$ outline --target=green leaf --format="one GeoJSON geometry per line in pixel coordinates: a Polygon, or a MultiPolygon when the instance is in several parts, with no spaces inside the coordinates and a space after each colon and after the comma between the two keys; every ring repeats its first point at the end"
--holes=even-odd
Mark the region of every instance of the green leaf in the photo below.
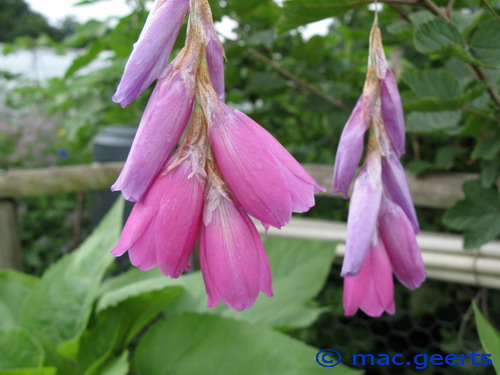
{"type": "Polygon", "coordinates": [[[22,306],[28,296],[36,284],[38,279],[35,277],[10,270],[5,270],[0,272],[0,330],[14,329],[19,327],[19,317],[22,306]]]}
{"type": "Polygon", "coordinates": [[[287,31],[302,25],[341,14],[351,9],[372,3],[372,0],[285,0],[282,11],[282,18],[279,27],[280,31],[287,31]]]}
{"type": "Polygon", "coordinates": [[[404,74],[403,79],[412,89],[412,92],[404,94],[404,104],[405,110],[432,111],[454,110],[459,109],[465,104],[479,97],[486,89],[485,85],[474,86],[463,92],[461,83],[456,74],[448,70],[440,69],[408,72],[404,74]]]}
{"type": "Polygon", "coordinates": [[[492,186],[495,182],[497,178],[500,167],[497,160],[482,160],[481,165],[481,180],[483,187],[488,188],[492,186]]]}
{"type": "Polygon", "coordinates": [[[485,138],[481,138],[477,143],[472,152],[471,157],[473,159],[477,159],[479,158],[487,160],[491,160],[497,155],[500,150],[500,143],[498,139],[495,135],[485,138]]]}
{"type": "Polygon", "coordinates": [[[245,320],[256,324],[283,329],[305,327],[313,323],[323,310],[314,304],[312,300],[319,293],[327,278],[333,261],[335,246],[334,242],[264,237],[264,244],[268,253],[272,271],[274,295],[272,298],[262,295],[258,299],[253,307],[237,313],[222,303],[212,309],[206,307],[206,295],[202,280],[201,275],[190,275],[184,279],[186,292],[179,297],[167,310],[167,314],[189,312],[213,313],[240,320],[245,320]]]}
{"type": "Polygon", "coordinates": [[[490,19],[480,24],[473,34],[470,43],[473,55],[485,64],[493,66],[500,67],[500,22],[494,19],[490,19]]]}
{"type": "Polygon", "coordinates": [[[57,371],[57,369],[52,367],[39,367],[37,368],[32,368],[16,369],[0,370],[0,375],[56,375],[57,371]]]}
{"type": "Polygon", "coordinates": [[[460,82],[458,78],[453,73],[448,70],[440,69],[433,70],[424,70],[408,72],[403,75],[403,79],[415,92],[418,98],[432,97],[445,100],[460,95],[462,92],[460,82]]]}
{"type": "MultiPolygon", "coordinates": [[[[101,375],[106,362],[115,353],[119,353],[125,350],[132,340],[155,318],[184,290],[180,287],[168,287],[161,290],[154,290],[147,292],[130,293],[118,304],[108,308],[97,315],[95,324],[83,333],[79,344],[78,363],[80,369],[85,370],[85,375],[101,375]]],[[[131,285],[128,289],[132,290],[135,285],[131,285]]]]}
{"type": "Polygon", "coordinates": [[[493,362],[493,366],[495,367],[497,374],[500,374],[500,332],[493,327],[486,319],[474,301],[473,303],[473,307],[476,325],[481,342],[484,350],[486,354],[491,354],[491,358],[493,362]]]}
{"type": "Polygon", "coordinates": [[[125,351],[121,356],[110,361],[102,370],[101,375],[127,375],[129,372],[128,354],[129,355],[128,351],[125,351]]]}
{"type": "Polygon", "coordinates": [[[457,126],[462,114],[461,111],[442,111],[438,112],[412,112],[407,118],[407,131],[411,132],[420,133],[447,130],[457,126]]]}
{"type": "Polygon", "coordinates": [[[447,48],[455,46],[461,47],[464,45],[464,41],[459,31],[455,26],[441,18],[435,18],[420,25],[414,37],[414,42],[416,49],[423,53],[431,53],[441,51],[447,48]]]}
{"type": "Polygon", "coordinates": [[[282,328],[282,329],[304,327],[310,325],[323,310],[315,305],[312,300],[319,292],[326,281],[334,257],[335,243],[331,242],[265,237],[264,244],[268,253],[273,276],[274,297],[260,296],[255,305],[250,309],[240,312],[235,312],[222,303],[216,307],[210,309],[206,306],[207,299],[202,277],[200,272],[192,272],[174,280],[163,276],[157,269],[145,272],[133,270],[127,272],[106,282],[103,286],[97,308],[99,310],[112,306],[132,296],[154,290],[162,289],[168,286],[182,286],[185,290],[167,309],[166,314],[180,314],[186,312],[199,312],[213,314],[218,314],[263,325],[282,328]]]}
{"type": "Polygon", "coordinates": [[[43,362],[44,356],[43,350],[38,342],[25,331],[17,330],[15,331],[0,331],[0,369],[10,369],[36,367],[41,366],[43,362]]]}
{"type": "MultiPolygon", "coordinates": [[[[148,331],[138,345],[133,365],[137,375],[193,375],[203,369],[204,375],[223,374],[253,375],[258,374],[289,374],[294,375],[303,374],[312,375],[325,373],[325,369],[317,364],[315,360],[317,350],[285,335],[260,326],[211,315],[185,314],[169,318],[157,324],[148,331]]],[[[335,374],[355,374],[360,372],[339,365],[335,367],[335,374]]]]}
{"type": "Polygon", "coordinates": [[[464,247],[467,249],[474,249],[494,239],[500,234],[500,199],[498,189],[490,189],[484,188],[479,180],[464,182],[463,188],[465,195],[465,199],[459,201],[452,206],[445,214],[443,218],[444,224],[451,228],[456,230],[465,231],[465,236],[464,247]]]}
{"type": "Polygon", "coordinates": [[[74,59],[72,63],[65,73],[65,78],[71,77],[76,72],[82,68],[86,66],[96,59],[99,55],[105,48],[104,44],[97,41],[92,43],[84,54],[74,59]]]}
{"type": "Polygon", "coordinates": [[[100,282],[106,270],[113,261],[110,251],[117,241],[122,225],[123,200],[119,199],[98,227],[76,251],[64,257],[51,267],[44,275],[24,304],[21,314],[21,325],[26,328],[39,338],[44,344],[50,347],[59,347],[66,356],[75,356],[77,348],[71,345],[83,331],[88,321],[100,282]]]}

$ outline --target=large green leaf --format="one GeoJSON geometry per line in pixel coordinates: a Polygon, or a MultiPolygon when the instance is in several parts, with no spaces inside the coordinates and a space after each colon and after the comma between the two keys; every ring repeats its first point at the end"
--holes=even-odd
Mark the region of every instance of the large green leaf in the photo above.
{"type": "Polygon", "coordinates": [[[0,330],[13,329],[17,328],[22,305],[36,284],[38,280],[36,277],[31,276],[10,270],[0,271],[0,330]]]}
{"type": "Polygon", "coordinates": [[[474,56],[484,63],[493,66],[500,67],[500,22],[496,20],[492,19],[480,24],[470,40],[470,43],[474,56]]]}
{"type": "Polygon", "coordinates": [[[180,314],[186,312],[198,312],[221,315],[269,326],[282,328],[303,327],[310,325],[322,311],[312,300],[319,293],[327,278],[333,260],[335,247],[335,242],[275,238],[264,237],[264,243],[268,253],[273,275],[274,298],[261,295],[253,307],[242,312],[235,312],[222,303],[211,309],[207,308],[207,299],[202,277],[199,271],[184,275],[176,280],[165,277],[157,269],[145,272],[132,270],[106,282],[103,286],[97,308],[99,310],[115,305],[132,296],[154,290],[162,289],[168,286],[182,286],[185,290],[167,309],[167,314],[180,314]]]}
{"type": "Polygon", "coordinates": [[[464,247],[467,249],[474,249],[492,240],[500,234],[500,198],[498,190],[494,188],[488,189],[483,187],[479,179],[464,183],[463,189],[465,194],[465,199],[459,201],[446,212],[443,218],[444,224],[453,229],[458,230],[465,231],[465,236],[464,247]]]}
{"type": "Polygon", "coordinates": [[[493,327],[486,319],[481,312],[476,304],[477,303],[473,303],[473,307],[477,329],[485,353],[490,354],[494,366],[496,370],[497,374],[500,374],[500,332],[493,327]]]}
{"type": "Polygon", "coordinates": [[[43,349],[38,342],[26,332],[19,330],[11,331],[0,331],[0,369],[11,369],[37,367],[42,365],[44,357],[43,349]]]}
{"type": "Polygon", "coordinates": [[[85,328],[91,312],[92,306],[97,295],[100,282],[106,270],[113,261],[110,251],[117,241],[122,225],[123,200],[120,199],[107,215],[99,226],[77,250],[61,259],[46,272],[24,304],[21,314],[21,325],[30,331],[46,345],[52,347],[60,347],[66,356],[75,356],[77,348],[72,345],[85,328]]]}
{"type": "Polygon", "coordinates": [[[109,366],[109,358],[115,353],[122,353],[137,335],[173,301],[182,291],[182,287],[168,287],[161,290],[155,290],[129,297],[117,305],[103,311],[97,315],[95,324],[82,334],[79,346],[79,351],[77,360],[80,368],[85,371],[85,375],[101,375],[104,367],[109,366]]]}
{"type": "MultiPolygon", "coordinates": [[[[224,374],[253,375],[257,374],[276,375],[304,375],[325,374],[325,369],[316,363],[315,358],[317,350],[285,335],[267,328],[243,322],[211,315],[185,314],[172,317],[157,324],[148,331],[138,345],[133,365],[137,375],[189,375],[201,373],[205,375],[224,374]]],[[[360,372],[339,365],[333,371],[337,374],[355,374],[360,372]]]]}

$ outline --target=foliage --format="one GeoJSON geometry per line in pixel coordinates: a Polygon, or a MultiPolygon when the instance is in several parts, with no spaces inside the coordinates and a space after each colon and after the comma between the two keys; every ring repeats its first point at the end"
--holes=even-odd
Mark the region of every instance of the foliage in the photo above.
{"type": "MultiPolygon", "coordinates": [[[[243,109],[275,135],[300,161],[333,164],[333,158],[342,128],[362,88],[367,58],[368,33],[374,14],[366,5],[372,1],[330,0],[285,0],[282,7],[272,0],[212,2],[214,17],[218,20],[227,15],[237,22],[235,40],[225,39],[227,100],[243,109]],[[304,38],[300,31],[305,23],[335,16],[327,35],[304,38]]],[[[444,8],[445,2],[417,2],[412,6],[395,2],[384,4],[379,16],[386,51],[397,74],[405,108],[409,136],[408,151],[404,161],[408,169],[418,174],[445,171],[479,173],[485,188],[493,188],[498,178],[500,123],[500,79],[498,23],[483,2],[461,0],[454,3],[451,13],[444,8]]],[[[11,108],[19,108],[34,105],[44,108],[48,116],[57,118],[70,159],[63,162],[89,162],[89,141],[100,126],[119,124],[136,125],[147,101],[147,92],[124,110],[110,100],[133,44],[137,38],[146,16],[143,1],[130,14],[114,22],[90,21],[78,27],[74,34],[58,45],[58,49],[84,47],[83,53],[75,59],[64,77],[52,79],[42,85],[19,88],[9,92],[7,103],[11,108]]],[[[476,246],[492,238],[468,229],[466,233],[467,248],[472,243],[476,246]]],[[[439,217],[425,215],[432,226],[439,226],[439,217]]],[[[456,209],[448,212],[444,223],[448,225],[456,209]]],[[[489,1],[490,5],[498,12],[500,1],[489,1]]],[[[451,223],[450,229],[464,231],[451,223]]],[[[184,36],[182,31],[177,42],[182,43],[184,36]]]]}
{"type": "Polygon", "coordinates": [[[12,42],[19,37],[27,37],[36,38],[44,34],[48,35],[51,39],[60,41],[72,32],[76,23],[70,19],[66,19],[63,23],[60,29],[55,28],[49,25],[46,19],[38,13],[31,11],[24,0],[5,0],[0,3],[0,42],[12,42]]]}
{"type": "Polygon", "coordinates": [[[493,364],[496,370],[497,374],[500,374],[500,332],[491,325],[481,312],[476,303],[473,303],[472,307],[474,312],[475,319],[478,331],[485,353],[491,354],[491,359],[493,360],[493,364]]]}
{"type": "MultiPolygon", "coordinates": [[[[117,241],[122,221],[123,200],[119,200],[97,229],[77,250],[63,257],[54,264],[39,278],[11,271],[0,272],[0,350],[4,355],[0,356],[0,374],[121,374],[126,375],[131,368],[136,374],[162,374],[174,371],[178,374],[191,374],[202,366],[207,373],[233,372],[264,373],[281,373],[287,368],[295,374],[314,374],[321,369],[314,361],[316,350],[279,331],[309,326],[322,310],[312,301],[327,278],[333,259],[334,243],[317,241],[294,241],[269,238],[266,242],[274,275],[276,299],[263,299],[247,314],[236,314],[223,306],[211,310],[207,309],[203,283],[199,271],[172,280],[160,274],[158,270],[143,272],[134,269],[120,275],[106,278],[114,260],[109,251],[117,241]],[[196,343],[196,351],[186,350],[196,343]]],[[[343,367],[338,367],[337,372],[344,374],[358,373],[343,367]]]]}

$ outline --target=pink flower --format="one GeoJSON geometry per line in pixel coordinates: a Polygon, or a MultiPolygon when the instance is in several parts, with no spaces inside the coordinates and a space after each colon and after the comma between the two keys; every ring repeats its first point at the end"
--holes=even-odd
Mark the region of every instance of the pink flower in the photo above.
{"type": "Polygon", "coordinates": [[[200,259],[202,271],[208,296],[208,307],[215,307],[221,300],[235,310],[242,310],[252,306],[261,291],[269,296],[273,296],[270,266],[260,237],[254,225],[248,216],[238,204],[232,199],[227,191],[222,190],[220,186],[213,184],[208,188],[207,201],[204,212],[203,223],[200,235],[200,259]]]}
{"type": "Polygon", "coordinates": [[[132,264],[142,270],[148,270],[158,265],[163,274],[176,278],[180,276],[185,269],[189,269],[189,258],[192,252],[200,225],[203,206],[205,187],[205,178],[202,166],[198,165],[197,156],[191,152],[184,156],[178,153],[173,156],[165,168],[166,172],[160,172],[153,183],[142,201],[135,204],[120,237],[119,241],[112,254],[119,257],[127,251],[132,264]]]}
{"type": "Polygon", "coordinates": [[[374,240],[363,263],[360,273],[356,276],[344,278],[344,285],[343,304],[346,316],[352,316],[360,309],[370,316],[375,317],[381,316],[385,311],[391,314],[395,314],[394,293],[394,287],[390,261],[383,244],[375,235],[374,240]]]}
{"type": "Polygon", "coordinates": [[[114,102],[120,103],[124,107],[130,103],[157,79],[166,67],[172,49],[178,34],[189,5],[189,0],[156,0],[138,40],[135,45],[130,57],[126,65],[121,81],[113,98],[114,102]]]}
{"type": "Polygon", "coordinates": [[[199,51],[192,51],[185,49],[174,61],[170,70],[161,77],[150,98],[142,118],[124,167],[118,179],[111,188],[114,191],[121,190],[125,199],[136,202],[142,201],[143,196],[176,145],[185,129],[192,112],[194,100],[194,89],[196,73],[196,66],[199,61],[200,55],[199,51]]]}
{"type": "Polygon", "coordinates": [[[303,168],[273,136],[247,116],[220,101],[206,113],[209,126],[209,137],[217,163],[225,180],[245,210],[263,223],[266,227],[270,225],[279,228],[286,224],[290,221],[292,212],[304,212],[314,205],[314,193],[324,191],[303,168]]]}

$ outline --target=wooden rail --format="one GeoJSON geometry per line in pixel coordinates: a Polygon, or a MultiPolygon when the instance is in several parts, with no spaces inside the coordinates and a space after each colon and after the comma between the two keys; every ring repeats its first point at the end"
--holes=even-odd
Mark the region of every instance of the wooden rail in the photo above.
{"type": "MultiPolygon", "coordinates": [[[[0,198],[18,198],[51,195],[74,192],[102,190],[108,189],[117,177],[123,166],[123,162],[113,162],[48,168],[0,171],[0,198]]],[[[446,208],[463,197],[461,187],[464,182],[477,177],[473,174],[442,174],[416,178],[410,174],[406,174],[414,201],[417,206],[436,208],[446,208]]],[[[306,164],[304,166],[316,181],[330,190],[333,167],[324,165],[306,164]]]]}

